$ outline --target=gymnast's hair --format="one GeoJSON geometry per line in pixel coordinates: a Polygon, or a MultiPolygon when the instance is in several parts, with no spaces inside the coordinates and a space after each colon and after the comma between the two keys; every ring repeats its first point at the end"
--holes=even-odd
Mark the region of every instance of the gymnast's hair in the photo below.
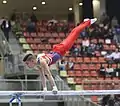
{"type": "Polygon", "coordinates": [[[33,54],[29,54],[25,55],[25,57],[23,59],[24,62],[29,61],[36,58],[35,57],[33,54]]]}

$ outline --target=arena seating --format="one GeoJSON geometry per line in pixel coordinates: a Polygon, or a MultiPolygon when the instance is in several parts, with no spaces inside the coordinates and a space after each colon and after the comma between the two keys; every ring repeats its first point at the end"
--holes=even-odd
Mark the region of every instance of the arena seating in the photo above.
{"type": "MultiPolygon", "coordinates": [[[[79,90],[83,89],[87,90],[92,89],[94,90],[99,89],[110,89],[112,85],[111,81],[109,84],[109,79],[110,81],[114,80],[116,81],[115,88],[116,89],[117,89],[118,83],[119,78],[109,78],[111,77],[106,78],[102,77],[99,75],[99,71],[101,64],[105,64],[106,68],[108,65],[108,64],[105,59],[101,54],[100,51],[96,51],[96,57],[83,57],[81,56],[77,57],[73,57],[69,55],[69,51],[66,55],[67,60],[73,60],[74,64],[74,71],[68,70],[66,71],[68,72],[60,72],[61,77],[66,77],[68,84],[73,88],[71,89],[79,90]]],[[[40,32],[36,33],[33,33],[29,34],[28,32],[24,32],[23,36],[20,37],[19,40],[20,45],[22,46],[24,51],[26,52],[30,51],[35,53],[36,54],[42,52],[46,52],[51,50],[53,45],[61,42],[68,34],[68,33],[66,34],[62,32],[59,33],[55,32],[47,32],[45,28],[40,32]]],[[[103,43],[104,51],[108,51],[111,50],[115,51],[116,47],[116,44],[112,43],[111,44],[107,43],[106,43],[105,39],[100,39],[94,38],[93,40],[92,38],[90,42],[93,42],[97,44],[100,40],[103,43]]],[[[78,38],[75,43],[78,46],[80,46],[81,41],[82,43],[82,38],[78,38]]],[[[117,67],[117,64],[112,64],[112,67],[115,68],[117,67]]],[[[25,28],[24,29],[25,31],[25,28]]]]}

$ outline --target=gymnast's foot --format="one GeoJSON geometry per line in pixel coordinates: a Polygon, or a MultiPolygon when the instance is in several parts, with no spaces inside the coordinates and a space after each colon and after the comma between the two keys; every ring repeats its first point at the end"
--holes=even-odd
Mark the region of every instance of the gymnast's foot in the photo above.
{"type": "Polygon", "coordinates": [[[53,91],[52,89],[53,94],[57,94],[58,90],[56,86],[53,86],[53,91]]]}
{"type": "Polygon", "coordinates": [[[97,18],[90,19],[88,18],[83,20],[85,21],[83,22],[90,20],[91,24],[95,23],[97,20],[97,18]]]}

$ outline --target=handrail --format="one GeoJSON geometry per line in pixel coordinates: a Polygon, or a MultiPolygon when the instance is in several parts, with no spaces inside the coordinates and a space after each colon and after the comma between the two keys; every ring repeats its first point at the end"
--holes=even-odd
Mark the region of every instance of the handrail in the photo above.
{"type": "Polygon", "coordinates": [[[11,47],[10,47],[8,42],[5,37],[1,29],[0,31],[0,49],[2,49],[2,56],[3,56],[8,53],[10,53],[11,49],[11,47]]]}

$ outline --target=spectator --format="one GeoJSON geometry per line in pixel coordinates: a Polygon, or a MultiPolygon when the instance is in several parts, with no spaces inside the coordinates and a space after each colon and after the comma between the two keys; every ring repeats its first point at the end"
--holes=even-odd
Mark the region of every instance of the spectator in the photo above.
{"type": "Polygon", "coordinates": [[[110,97],[110,95],[107,95],[103,97],[102,100],[102,106],[106,106],[110,97]]]}
{"type": "Polygon", "coordinates": [[[118,21],[116,17],[114,16],[111,22],[111,27],[119,26],[118,25],[118,21]]]}
{"type": "Polygon", "coordinates": [[[36,23],[37,23],[37,18],[35,14],[33,12],[30,18],[31,20],[31,22],[36,23]]]}
{"type": "Polygon", "coordinates": [[[103,50],[103,45],[101,41],[97,41],[99,42],[96,44],[96,50],[101,51],[103,50]]]}
{"type": "Polygon", "coordinates": [[[105,75],[112,77],[114,76],[114,67],[113,69],[111,64],[110,63],[106,69],[106,73],[108,74],[105,75]]]}
{"type": "Polygon", "coordinates": [[[74,62],[71,60],[68,61],[66,67],[67,65],[66,69],[68,70],[72,70],[73,72],[74,62]]]}
{"type": "Polygon", "coordinates": [[[105,25],[109,23],[110,22],[109,17],[106,13],[103,13],[100,20],[102,24],[103,23],[105,25]]]}
{"type": "Polygon", "coordinates": [[[74,56],[78,56],[79,54],[79,49],[76,45],[75,48],[73,50],[73,54],[74,56]]]}
{"type": "Polygon", "coordinates": [[[31,19],[28,19],[27,26],[27,30],[30,34],[34,32],[36,32],[36,27],[34,22],[31,22],[31,19]]]}
{"type": "Polygon", "coordinates": [[[8,42],[9,40],[9,33],[11,30],[11,23],[9,19],[8,18],[7,16],[1,25],[1,28],[7,40],[8,42]]]}
{"type": "Polygon", "coordinates": [[[82,52],[83,54],[88,52],[87,51],[87,50],[90,44],[90,42],[88,38],[84,38],[82,41],[82,52]]]}
{"type": "Polygon", "coordinates": [[[67,62],[63,59],[61,60],[60,60],[58,64],[59,66],[59,70],[62,71],[66,71],[66,66],[67,62]]]}
{"type": "Polygon", "coordinates": [[[95,55],[95,51],[96,45],[93,43],[91,43],[87,50],[88,57],[89,55],[90,57],[95,55]]]}
{"type": "Polygon", "coordinates": [[[118,49],[116,49],[116,51],[111,54],[106,56],[106,58],[107,58],[114,61],[115,63],[119,63],[120,61],[120,53],[118,49]]]}
{"type": "Polygon", "coordinates": [[[99,72],[100,76],[104,76],[105,77],[106,76],[106,72],[104,64],[101,64],[100,71],[99,72]]]}
{"type": "Polygon", "coordinates": [[[48,24],[51,24],[49,23],[53,24],[57,24],[59,22],[53,17],[52,19],[48,21],[48,24]]]}
{"type": "Polygon", "coordinates": [[[17,18],[16,13],[16,9],[14,9],[10,19],[12,19],[10,20],[15,22],[16,20],[16,16],[17,18]]]}
{"type": "Polygon", "coordinates": [[[114,77],[120,77],[120,65],[117,65],[117,67],[114,72],[114,77]]]}
{"type": "Polygon", "coordinates": [[[115,102],[114,97],[114,95],[111,95],[108,101],[108,104],[106,105],[110,106],[114,106],[115,102]]]}

